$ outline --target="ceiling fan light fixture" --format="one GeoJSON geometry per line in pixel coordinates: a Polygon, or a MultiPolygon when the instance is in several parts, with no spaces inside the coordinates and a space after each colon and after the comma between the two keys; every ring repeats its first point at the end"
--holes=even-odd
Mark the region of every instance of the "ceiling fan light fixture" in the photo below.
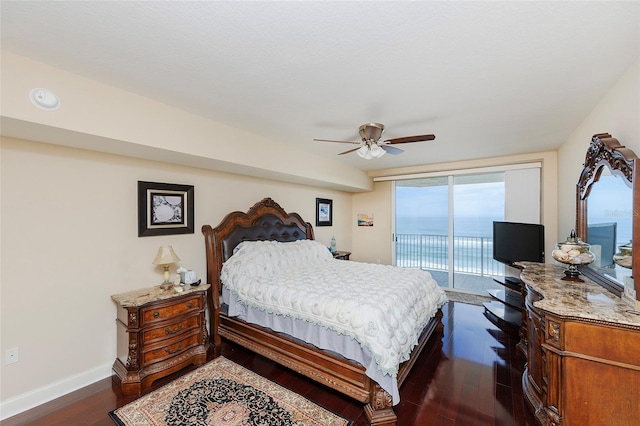
{"type": "Polygon", "coordinates": [[[371,154],[370,149],[367,145],[362,145],[356,152],[359,157],[360,155],[360,157],[368,160],[373,158],[371,154]]]}
{"type": "Polygon", "coordinates": [[[381,148],[378,144],[372,144],[370,149],[371,155],[375,158],[379,158],[383,156],[386,152],[385,150],[381,148]]]}
{"type": "Polygon", "coordinates": [[[380,123],[368,123],[360,126],[359,129],[359,133],[362,141],[377,142],[381,137],[384,130],[384,125],[380,123]]]}
{"type": "Polygon", "coordinates": [[[382,157],[386,152],[395,155],[405,152],[401,149],[390,145],[397,144],[431,141],[435,139],[435,135],[429,134],[400,137],[382,140],[381,139],[385,127],[380,123],[367,123],[359,126],[359,134],[361,138],[361,142],[341,140],[325,139],[314,139],[314,141],[331,142],[345,143],[358,145],[360,146],[337,154],[339,155],[355,152],[362,158],[367,160],[382,157]]]}
{"type": "Polygon", "coordinates": [[[362,158],[369,160],[375,158],[379,158],[387,152],[378,145],[374,143],[375,144],[366,144],[357,149],[356,153],[362,158]]]}

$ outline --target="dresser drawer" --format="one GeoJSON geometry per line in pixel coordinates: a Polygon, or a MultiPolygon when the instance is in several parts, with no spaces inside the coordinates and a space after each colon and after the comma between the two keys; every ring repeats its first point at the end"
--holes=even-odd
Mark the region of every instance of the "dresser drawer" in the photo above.
{"type": "Polygon", "coordinates": [[[174,357],[187,350],[198,345],[201,337],[199,332],[195,331],[194,333],[186,336],[182,339],[170,344],[165,344],[158,346],[157,345],[151,346],[142,351],[141,356],[141,367],[144,367],[152,363],[162,361],[166,359],[174,357]]]}
{"type": "Polygon", "coordinates": [[[140,326],[143,327],[158,322],[165,321],[174,317],[191,312],[199,311],[203,308],[202,303],[203,298],[201,297],[195,296],[176,303],[173,303],[148,307],[141,310],[141,322],[140,326]]]}
{"type": "Polygon", "coordinates": [[[206,295],[211,285],[202,283],[200,286],[179,292],[162,289],[157,286],[111,296],[118,305],[118,340],[117,357],[113,365],[113,369],[121,382],[121,389],[124,395],[138,394],[147,389],[155,381],[189,365],[200,365],[207,361],[208,335],[205,321],[206,295]]]}
{"type": "Polygon", "coordinates": [[[201,314],[196,314],[178,321],[163,325],[142,330],[141,337],[143,344],[150,344],[165,339],[174,337],[181,334],[187,333],[192,330],[201,328],[201,314]]]}

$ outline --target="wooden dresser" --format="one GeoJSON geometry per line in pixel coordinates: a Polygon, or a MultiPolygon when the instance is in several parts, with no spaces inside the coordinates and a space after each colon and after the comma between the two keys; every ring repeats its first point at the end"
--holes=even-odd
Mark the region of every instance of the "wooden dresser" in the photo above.
{"type": "Polygon", "coordinates": [[[111,296],[117,304],[118,343],[117,356],[112,368],[120,379],[123,394],[138,394],[150,386],[154,380],[172,373],[190,364],[199,365],[205,363],[208,345],[208,334],[206,329],[205,314],[207,284],[194,287],[187,286],[184,292],[177,292],[173,289],[161,290],[158,286],[111,296]]]}
{"type": "Polygon", "coordinates": [[[564,268],[536,263],[520,262],[524,268],[520,277],[524,283],[526,318],[525,323],[527,363],[522,379],[524,397],[539,424],[559,426],[640,425],[640,313],[622,302],[620,298],[584,277],[585,283],[562,281],[564,268]]]}

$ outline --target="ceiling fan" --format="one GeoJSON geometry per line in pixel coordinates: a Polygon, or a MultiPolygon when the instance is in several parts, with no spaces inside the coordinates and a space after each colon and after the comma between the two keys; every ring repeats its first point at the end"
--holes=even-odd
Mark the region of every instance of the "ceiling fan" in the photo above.
{"type": "Polygon", "coordinates": [[[401,149],[390,145],[415,142],[430,141],[435,139],[435,135],[431,134],[411,136],[380,140],[384,131],[384,125],[379,123],[367,123],[359,126],[359,134],[362,142],[337,140],[319,139],[314,139],[314,141],[331,142],[356,144],[360,146],[340,153],[338,155],[350,153],[355,151],[359,156],[366,159],[379,158],[387,152],[394,155],[405,152],[401,149]]]}

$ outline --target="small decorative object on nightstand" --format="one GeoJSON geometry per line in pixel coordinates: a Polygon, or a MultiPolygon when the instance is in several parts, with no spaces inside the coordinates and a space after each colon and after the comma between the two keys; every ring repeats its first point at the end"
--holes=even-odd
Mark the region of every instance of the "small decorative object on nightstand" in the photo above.
{"type": "Polygon", "coordinates": [[[163,290],[158,286],[110,296],[118,304],[117,323],[118,327],[117,352],[118,356],[113,365],[113,369],[121,381],[122,392],[127,395],[138,394],[148,388],[156,379],[166,376],[191,364],[198,365],[205,363],[208,349],[208,336],[205,320],[206,294],[210,284],[205,284],[196,288],[187,287],[181,292],[177,292],[173,289],[163,290]]]}
{"type": "Polygon", "coordinates": [[[333,256],[335,259],[344,260],[349,260],[349,259],[351,252],[345,251],[334,251],[336,252],[332,252],[333,256]]]}

